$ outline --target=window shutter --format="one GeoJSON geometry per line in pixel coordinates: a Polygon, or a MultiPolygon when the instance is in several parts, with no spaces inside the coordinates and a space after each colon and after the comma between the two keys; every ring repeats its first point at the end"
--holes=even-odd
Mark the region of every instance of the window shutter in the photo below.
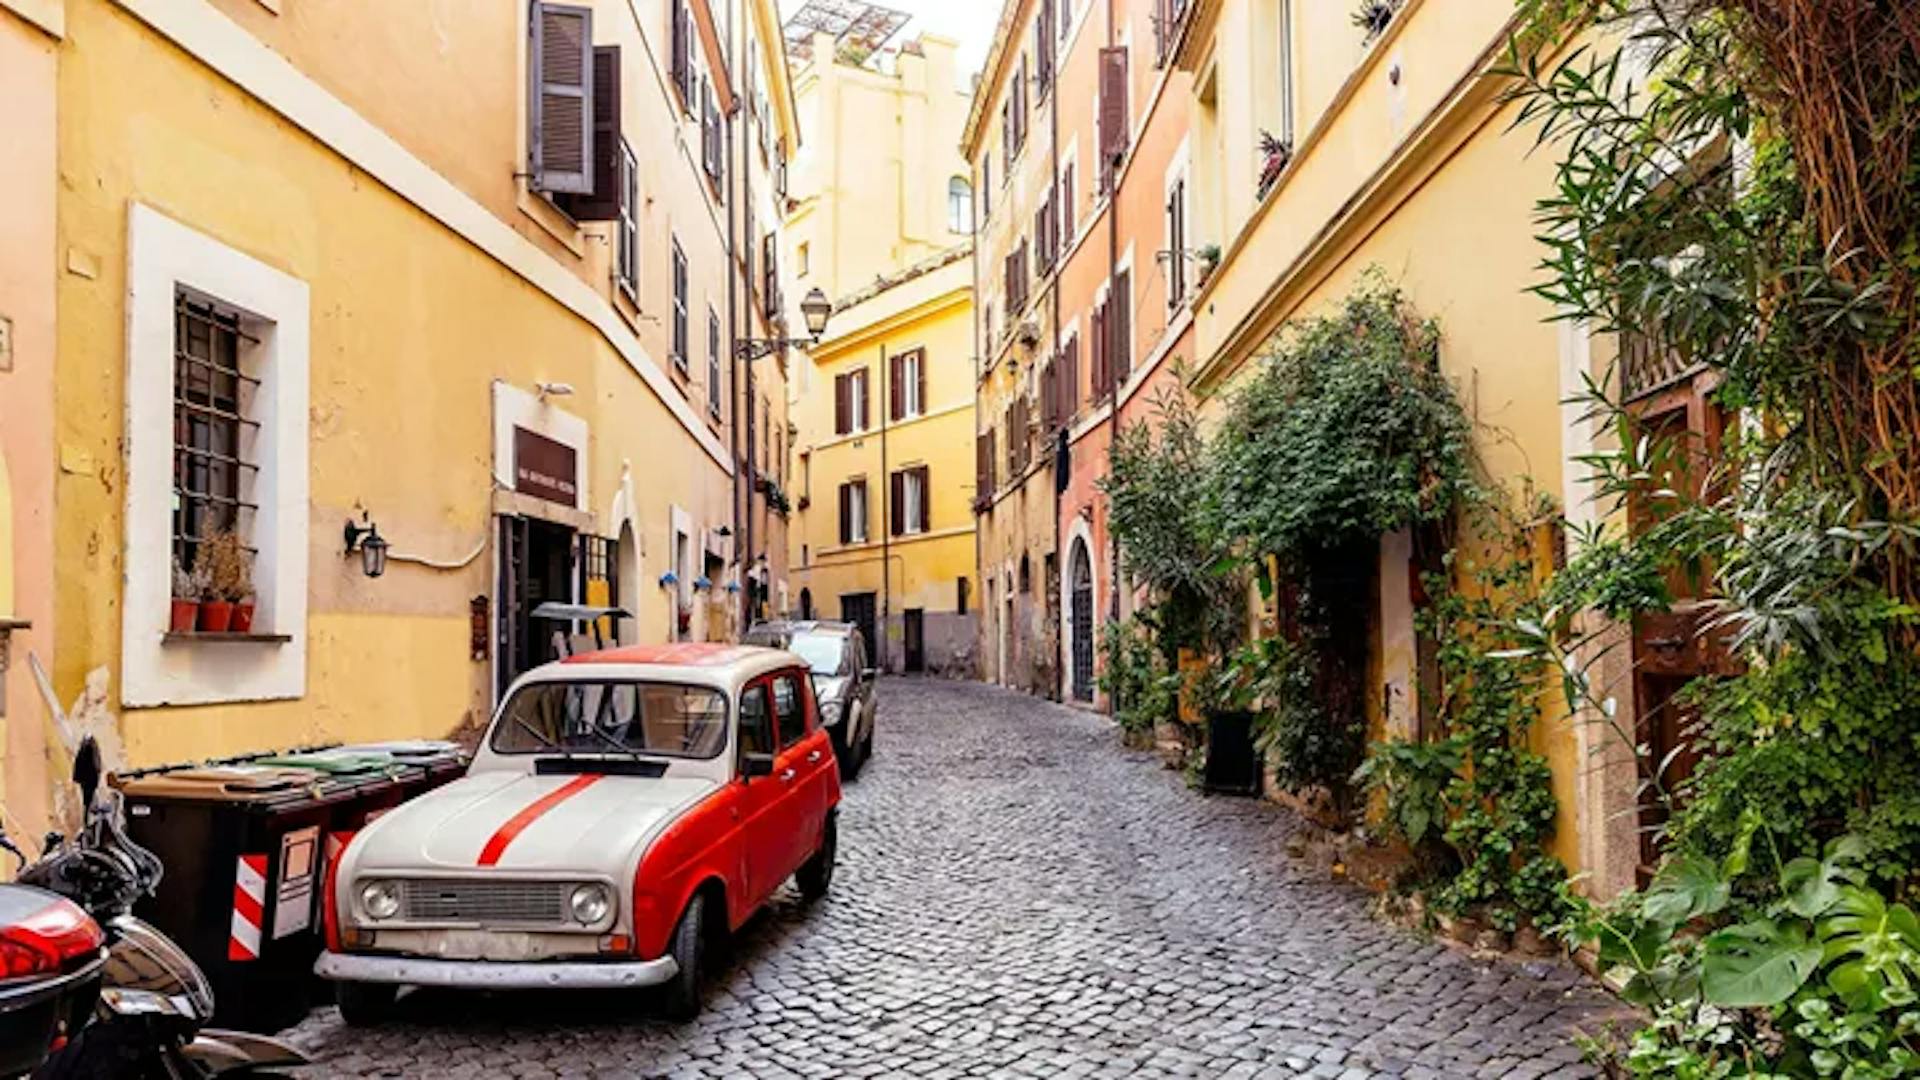
{"type": "Polygon", "coordinates": [[[625,195],[625,181],[621,140],[621,88],[620,47],[600,46],[593,49],[592,110],[593,126],[592,190],[590,194],[565,197],[563,208],[578,221],[621,221],[625,195]]]}
{"type": "Polygon", "coordinates": [[[1077,334],[1069,339],[1062,352],[1060,373],[1056,381],[1056,387],[1060,396],[1058,410],[1061,422],[1070,422],[1076,413],[1078,405],[1078,338],[1077,334]]]}
{"type": "Polygon", "coordinates": [[[528,59],[530,187],[546,193],[589,194],[593,191],[594,135],[594,51],[591,44],[591,8],[536,1],[532,8],[528,59]]]}
{"type": "Polygon", "coordinates": [[[690,108],[692,104],[691,41],[693,30],[691,25],[690,12],[684,0],[670,0],[671,12],[671,81],[681,95],[683,107],[690,108]]]}
{"type": "Polygon", "coordinates": [[[991,493],[990,469],[992,452],[989,433],[977,433],[976,438],[976,497],[984,497],[991,493]]]}
{"type": "Polygon", "coordinates": [[[1110,302],[1109,324],[1113,333],[1113,341],[1110,352],[1109,363],[1116,384],[1124,384],[1130,373],[1132,360],[1130,270],[1124,270],[1115,275],[1110,302]]]}
{"type": "Polygon", "coordinates": [[[868,369],[862,368],[857,374],[856,380],[859,390],[859,429],[864,430],[870,428],[872,424],[870,391],[868,369]]]}
{"type": "Polygon", "coordinates": [[[1058,390],[1057,383],[1059,368],[1057,358],[1042,369],[1041,384],[1042,406],[1042,428],[1049,431],[1055,426],[1058,418],[1058,390]]]}
{"type": "Polygon", "coordinates": [[[1126,151],[1129,137],[1127,100],[1128,88],[1128,54],[1125,46],[1103,47],[1099,52],[1100,146],[1103,163],[1102,174],[1110,176],[1114,167],[1126,151]]]}
{"type": "Polygon", "coordinates": [[[839,487],[839,540],[841,544],[848,544],[852,540],[851,517],[851,483],[842,483],[839,487]]]}
{"type": "Polygon", "coordinates": [[[889,380],[889,418],[894,421],[898,421],[904,416],[904,397],[902,381],[903,369],[903,356],[897,354],[889,358],[888,376],[889,380]]]}
{"type": "Polygon", "coordinates": [[[850,433],[850,394],[849,375],[839,374],[834,377],[835,434],[844,435],[850,433]]]}
{"type": "Polygon", "coordinates": [[[897,471],[890,475],[889,496],[889,527],[892,535],[899,536],[905,532],[905,473],[897,471]]]}
{"type": "Polygon", "coordinates": [[[916,385],[916,399],[919,413],[924,414],[929,410],[929,404],[927,393],[927,360],[925,352],[921,349],[915,352],[914,376],[916,385]]]}
{"type": "Polygon", "coordinates": [[[919,493],[917,531],[924,533],[930,529],[930,507],[932,491],[929,481],[929,470],[927,466],[920,466],[912,470],[917,476],[919,493]]]}
{"type": "Polygon", "coordinates": [[[993,490],[997,489],[998,483],[997,471],[998,467],[997,433],[990,429],[987,434],[987,467],[988,493],[991,494],[993,490]]]}
{"type": "Polygon", "coordinates": [[[1105,395],[1109,389],[1108,374],[1108,348],[1107,315],[1106,304],[1096,305],[1091,318],[1091,352],[1092,395],[1096,401],[1105,395]]]}

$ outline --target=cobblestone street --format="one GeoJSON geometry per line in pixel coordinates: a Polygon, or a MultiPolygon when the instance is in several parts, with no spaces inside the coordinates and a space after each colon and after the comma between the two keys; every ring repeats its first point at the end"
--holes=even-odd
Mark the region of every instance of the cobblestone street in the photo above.
{"type": "Polygon", "coordinates": [[[790,888],[745,931],[697,1021],[680,1027],[652,1018],[633,997],[415,993],[401,1002],[402,1020],[381,1029],[349,1030],[329,1007],[290,1033],[321,1061],[314,1075],[373,1076],[1271,1076],[1586,1076],[1569,1034],[1617,1007],[1566,963],[1488,964],[1368,919],[1364,895],[1293,862],[1284,851],[1292,816],[1260,801],[1200,797],[1149,756],[1122,751],[1105,720],[975,684],[894,680],[883,683],[876,755],[843,804],[839,871],[829,898],[808,909],[790,888]]]}

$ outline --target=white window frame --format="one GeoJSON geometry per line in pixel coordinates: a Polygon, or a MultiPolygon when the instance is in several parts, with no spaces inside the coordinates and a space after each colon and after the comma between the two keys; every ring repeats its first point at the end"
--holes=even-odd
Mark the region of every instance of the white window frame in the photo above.
{"type": "Polygon", "coordinates": [[[1278,137],[1290,147],[1294,147],[1297,133],[1294,71],[1293,66],[1293,33],[1292,0],[1276,0],[1276,16],[1275,41],[1277,53],[1273,70],[1278,81],[1278,137]]]}
{"type": "Polygon", "coordinates": [[[121,686],[121,704],[130,707],[294,699],[305,696],[308,593],[310,294],[307,284],[135,201],[128,209],[127,468],[121,686]],[[254,390],[252,459],[259,467],[254,480],[249,541],[255,548],[256,640],[166,641],[171,592],[173,479],[175,297],[181,288],[239,313],[250,341],[243,341],[242,368],[262,381],[254,390]]]}
{"type": "MultiPolygon", "coordinates": [[[[1162,210],[1162,250],[1168,251],[1170,260],[1186,260],[1186,251],[1199,248],[1193,234],[1193,200],[1188,138],[1183,138],[1173,155],[1163,178],[1162,208],[1169,204],[1175,186],[1184,183],[1179,211],[1185,241],[1184,250],[1174,250],[1171,222],[1162,210]]],[[[1167,309],[1174,312],[1199,290],[1194,277],[1198,267],[1186,267],[1183,261],[1182,276],[1185,286],[1180,296],[1172,294],[1173,270],[1171,264],[1163,269],[1163,279],[1167,285],[1167,309]]]]}
{"type": "Polygon", "coordinates": [[[921,507],[929,495],[921,482],[920,465],[910,465],[902,470],[902,535],[921,535],[925,531],[921,526],[921,507]]]}
{"type": "Polygon", "coordinates": [[[970,235],[973,230],[974,196],[971,178],[955,175],[949,178],[948,193],[948,232],[960,235],[970,235]],[[956,182],[963,186],[963,191],[956,191],[954,186],[956,182]]]}
{"type": "Polygon", "coordinates": [[[870,381],[871,373],[870,368],[862,367],[849,373],[849,395],[848,412],[850,433],[863,433],[869,430],[870,381]]]}
{"type": "Polygon", "coordinates": [[[670,239],[670,284],[673,324],[670,328],[670,353],[674,367],[683,377],[690,371],[690,357],[686,354],[691,351],[690,302],[691,281],[690,264],[678,240],[674,237],[670,239]]]}
{"type": "Polygon", "coordinates": [[[924,350],[916,349],[901,354],[901,387],[902,419],[918,417],[925,414],[925,403],[920,400],[920,373],[925,357],[924,350]]]}
{"type": "Polygon", "coordinates": [[[848,480],[849,506],[849,535],[851,544],[863,544],[869,542],[869,486],[864,478],[855,477],[848,480]]]}

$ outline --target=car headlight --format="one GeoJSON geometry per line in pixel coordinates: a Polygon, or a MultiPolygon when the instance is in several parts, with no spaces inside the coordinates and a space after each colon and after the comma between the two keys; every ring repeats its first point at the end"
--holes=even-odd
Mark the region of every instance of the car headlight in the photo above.
{"type": "Polygon", "coordinates": [[[391,918],[398,913],[400,904],[398,887],[395,882],[384,880],[374,880],[362,883],[359,895],[362,909],[373,919],[380,920],[391,918]]]}
{"type": "Polygon", "coordinates": [[[820,702],[820,711],[823,726],[832,726],[838,724],[842,718],[843,705],[839,700],[820,702]]]}
{"type": "Polygon", "coordinates": [[[586,926],[600,923],[608,914],[611,904],[610,892],[604,884],[588,883],[573,889],[569,903],[571,914],[576,921],[586,926]]]}

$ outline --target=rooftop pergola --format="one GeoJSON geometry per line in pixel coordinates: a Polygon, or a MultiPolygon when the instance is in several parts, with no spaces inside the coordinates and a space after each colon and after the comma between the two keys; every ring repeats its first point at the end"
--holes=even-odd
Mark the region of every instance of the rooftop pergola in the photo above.
{"type": "Polygon", "coordinates": [[[812,58],[812,39],[815,34],[824,33],[835,37],[838,48],[859,50],[868,57],[876,53],[910,20],[907,13],[861,0],[808,0],[801,9],[788,18],[784,27],[789,55],[804,60],[812,58]]]}

